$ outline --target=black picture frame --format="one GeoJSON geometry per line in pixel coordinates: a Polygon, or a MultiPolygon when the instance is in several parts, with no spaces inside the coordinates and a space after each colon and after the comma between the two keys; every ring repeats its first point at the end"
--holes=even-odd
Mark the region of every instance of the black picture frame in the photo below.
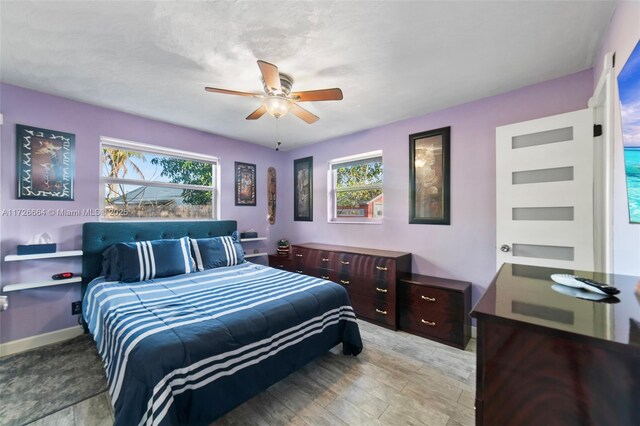
{"type": "Polygon", "coordinates": [[[17,149],[16,153],[17,167],[17,199],[74,201],[75,147],[75,134],[23,125],[16,123],[16,137],[17,149]]]}
{"type": "Polygon", "coordinates": [[[445,127],[409,135],[410,196],[409,219],[409,224],[427,224],[450,225],[450,139],[451,127],[445,127]]]}
{"type": "Polygon", "coordinates": [[[239,162],[234,162],[235,176],[235,206],[256,206],[256,165],[254,164],[239,162]]]}
{"type": "Polygon", "coordinates": [[[294,221],[313,221],[313,157],[307,157],[294,160],[294,221]]]}

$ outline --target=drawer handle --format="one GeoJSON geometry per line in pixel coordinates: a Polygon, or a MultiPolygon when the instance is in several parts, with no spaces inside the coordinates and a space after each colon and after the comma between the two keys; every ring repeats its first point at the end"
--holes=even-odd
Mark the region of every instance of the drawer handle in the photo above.
{"type": "Polygon", "coordinates": [[[377,266],[376,265],[376,269],[380,271],[387,271],[388,269],[387,267],[377,266]]]}
{"type": "Polygon", "coordinates": [[[429,321],[422,319],[421,318],[421,322],[424,324],[431,326],[435,326],[437,324],[434,322],[429,321]]]}
{"type": "Polygon", "coordinates": [[[385,315],[387,315],[387,311],[385,310],[381,310],[376,308],[375,311],[380,314],[385,315]]]}
{"type": "Polygon", "coordinates": [[[431,302],[435,302],[436,300],[436,298],[432,298],[427,296],[422,295],[421,298],[424,300],[431,302]]]}
{"type": "Polygon", "coordinates": [[[300,257],[300,258],[304,256],[301,254],[296,254],[296,257],[300,257]]]}
{"type": "Polygon", "coordinates": [[[301,270],[296,270],[297,273],[303,273],[303,271],[301,270]]]}
{"type": "Polygon", "coordinates": [[[329,280],[330,277],[329,276],[321,275],[321,278],[327,280],[329,280]]]}
{"type": "Polygon", "coordinates": [[[329,258],[321,258],[322,262],[329,262],[329,258]]]}
{"type": "Polygon", "coordinates": [[[344,265],[349,265],[350,263],[349,261],[345,261],[341,260],[340,263],[344,265]]]}
{"type": "Polygon", "coordinates": [[[376,287],[376,291],[380,292],[381,293],[387,293],[388,291],[387,289],[383,289],[383,288],[376,287]]]}
{"type": "Polygon", "coordinates": [[[278,268],[284,268],[284,265],[280,264],[282,265],[278,265],[278,268]]]}
{"type": "Polygon", "coordinates": [[[345,285],[347,285],[351,282],[348,280],[340,280],[341,283],[345,285]]]}

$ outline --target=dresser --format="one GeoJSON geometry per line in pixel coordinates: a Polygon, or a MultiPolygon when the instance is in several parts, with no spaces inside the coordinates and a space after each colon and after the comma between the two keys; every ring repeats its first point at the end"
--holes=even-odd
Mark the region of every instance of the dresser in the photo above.
{"type": "Polygon", "coordinates": [[[504,264],[492,283],[472,311],[478,325],[477,357],[476,425],[483,425],[605,425],[640,425],[640,296],[635,290],[640,284],[640,277],[636,277],[530,266],[504,264]],[[568,290],[548,278],[555,273],[573,274],[613,285],[622,291],[609,303],[587,300],[564,294],[568,290]]]}
{"type": "Polygon", "coordinates": [[[471,320],[469,315],[471,306],[471,283],[467,282],[415,274],[399,279],[397,291],[398,321],[399,328],[405,331],[462,349],[465,348],[471,336],[471,320]]]}
{"type": "Polygon", "coordinates": [[[281,258],[273,255],[268,258],[270,266],[317,277],[332,281],[342,285],[347,289],[355,312],[358,317],[391,329],[397,329],[396,309],[397,303],[397,283],[399,279],[409,276],[411,272],[411,253],[312,243],[291,245],[291,258],[281,258]]]}

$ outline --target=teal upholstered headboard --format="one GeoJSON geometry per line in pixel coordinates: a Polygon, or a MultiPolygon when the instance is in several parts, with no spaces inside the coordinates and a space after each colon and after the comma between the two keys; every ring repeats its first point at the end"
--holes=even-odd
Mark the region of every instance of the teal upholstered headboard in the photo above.
{"type": "Polygon", "coordinates": [[[149,222],[97,222],[85,223],[83,227],[82,248],[83,252],[82,267],[82,293],[83,297],[88,283],[100,274],[102,267],[102,254],[105,249],[114,244],[121,242],[130,242],[163,239],[175,239],[187,236],[195,238],[201,238],[230,235],[237,230],[237,222],[229,219],[224,221],[195,221],[149,222]]]}

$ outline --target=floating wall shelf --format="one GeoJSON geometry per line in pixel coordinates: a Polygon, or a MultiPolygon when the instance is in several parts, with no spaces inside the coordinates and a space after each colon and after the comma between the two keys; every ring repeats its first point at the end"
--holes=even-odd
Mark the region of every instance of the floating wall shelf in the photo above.
{"type": "Polygon", "coordinates": [[[81,282],[82,279],[80,275],[68,279],[56,280],[50,280],[34,282],[23,283],[3,285],[2,292],[9,292],[22,290],[36,288],[55,286],[60,285],[81,282]]]}
{"type": "MultiPolygon", "coordinates": [[[[47,287],[80,282],[82,281],[81,273],[77,273],[74,277],[60,280],[49,280],[37,281],[13,284],[7,284],[2,287],[2,292],[8,292],[36,288],[47,287]]],[[[17,261],[34,260],[51,259],[83,256],[83,250],[73,250],[71,251],[61,251],[50,253],[44,253],[24,255],[7,255],[4,260],[7,262],[17,261]]]]}
{"type": "Polygon", "coordinates": [[[83,255],[83,250],[74,250],[72,251],[61,251],[50,253],[44,253],[24,255],[7,255],[4,260],[7,262],[13,261],[17,261],[32,260],[53,258],[74,257],[83,255]]]}

